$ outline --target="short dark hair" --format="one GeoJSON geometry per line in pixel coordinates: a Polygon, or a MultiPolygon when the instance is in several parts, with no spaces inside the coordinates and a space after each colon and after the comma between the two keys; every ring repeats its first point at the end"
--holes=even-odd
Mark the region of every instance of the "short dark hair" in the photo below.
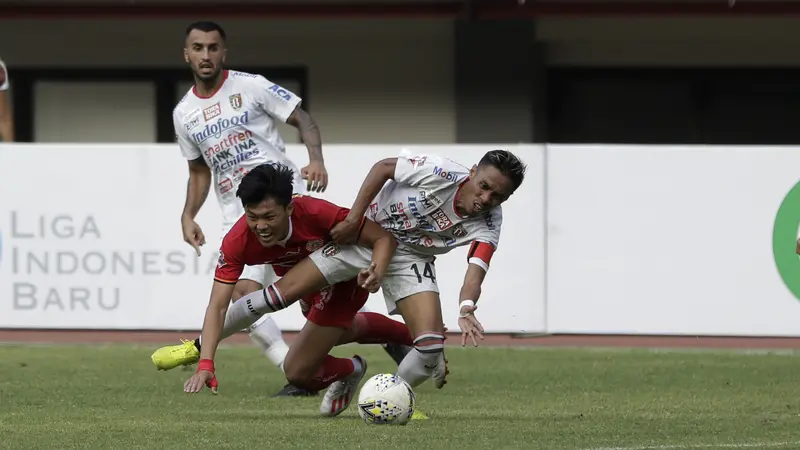
{"type": "Polygon", "coordinates": [[[223,40],[224,41],[228,39],[224,30],[220,25],[215,22],[211,21],[198,21],[190,24],[187,28],[185,33],[185,37],[188,37],[192,30],[196,29],[204,32],[208,32],[217,31],[220,35],[223,40]]]}
{"type": "Polygon", "coordinates": [[[513,185],[514,191],[520,186],[523,181],[527,167],[519,158],[508,150],[490,150],[483,156],[478,165],[479,167],[489,165],[494,167],[504,175],[510,179],[513,185]]]}
{"type": "Polygon", "coordinates": [[[244,207],[256,205],[269,198],[272,198],[277,203],[282,206],[286,206],[291,202],[293,194],[293,186],[294,174],[293,170],[283,164],[271,163],[264,163],[250,170],[243,178],[236,192],[236,196],[239,197],[244,207]]]}

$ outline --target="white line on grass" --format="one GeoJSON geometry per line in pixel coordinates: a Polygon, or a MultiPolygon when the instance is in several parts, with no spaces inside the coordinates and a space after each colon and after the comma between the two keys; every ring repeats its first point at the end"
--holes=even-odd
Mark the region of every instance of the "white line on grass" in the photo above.
{"type": "Polygon", "coordinates": [[[729,448],[776,448],[792,446],[800,446],[800,441],[792,442],[772,442],[750,443],[708,444],[663,445],[645,446],[619,447],[609,447],[589,448],[583,450],[658,450],[681,449],[700,449],[729,448]]]}

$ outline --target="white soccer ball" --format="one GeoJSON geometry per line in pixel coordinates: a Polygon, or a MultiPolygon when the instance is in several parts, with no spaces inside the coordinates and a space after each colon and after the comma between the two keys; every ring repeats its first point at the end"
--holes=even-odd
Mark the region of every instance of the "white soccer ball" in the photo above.
{"type": "Polygon", "coordinates": [[[374,376],[367,380],[360,390],[358,398],[358,413],[365,422],[372,424],[383,424],[406,425],[412,416],[415,406],[415,395],[410,385],[399,376],[388,373],[382,373],[374,376]]]}

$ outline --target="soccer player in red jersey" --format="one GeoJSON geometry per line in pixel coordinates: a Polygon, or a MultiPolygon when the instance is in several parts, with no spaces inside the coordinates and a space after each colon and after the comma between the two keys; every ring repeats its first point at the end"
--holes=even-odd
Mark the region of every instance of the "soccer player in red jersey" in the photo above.
{"type": "Polygon", "coordinates": [[[196,393],[207,384],[215,393],[218,387],[213,362],[219,341],[248,326],[265,314],[285,309],[299,298],[307,322],[294,341],[284,362],[283,367],[287,380],[294,385],[312,390],[321,390],[330,386],[320,410],[322,415],[335,416],[347,408],[359,383],[367,371],[366,360],[357,355],[352,358],[336,358],[327,354],[334,346],[350,342],[411,344],[410,334],[406,325],[379,314],[358,312],[367,300],[368,291],[376,293],[397,245],[392,235],[367,218],[362,222],[357,244],[372,249],[372,263],[361,270],[355,278],[329,286],[325,278],[309,260],[301,267],[297,265],[315,250],[334,253],[340,251],[338,246],[330,242],[329,230],[347,216],[350,211],[318,198],[292,195],[292,170],[283,165],[263,164],[250,171],[242,180],[237,193],[245,209],[245,214],[224,238],[201,336],[197,343],[200,348],[198,370],[184,385],[185,392],[196,393]],[[264,289],[247,295],[229,307],[231,292],[245,265],[270,264],[281,279],[264,289]]]}

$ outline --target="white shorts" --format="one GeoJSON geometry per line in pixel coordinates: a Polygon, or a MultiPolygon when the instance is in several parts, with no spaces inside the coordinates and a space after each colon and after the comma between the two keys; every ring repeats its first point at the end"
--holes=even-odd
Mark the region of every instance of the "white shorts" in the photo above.
{"type": "MultiPolygon", "coordinates": [[[[250,280],[259,283],[264,287],[268,286],[279,279],[271,265],[265,264],[253,266],[245,266],[242,274],[238,280],[250,280]]],[[[293,187],[294,194],[306,195],[308,191],[306,183],[302,178],[297,168],[292,168],[295,172],[293,187]]],[[[233,223],[223,225],[223,237],[233,225],[233,223]]]]}
{"type": "MultiPolygon", "coordinates": [[[[389,265],[382,281],[381,287],[386,304],[388,313],[394,315],[398,314],[396,303],[401,300],[411,295],[426,291],[439,292],[436,280],[436,274],[433,256],[423,255],[398,247],[389,265]]],[[[371,250],[367,248],[353,245],[340,246],[334,243],[330,243],[308,255],[329,283],[333,284],[355,278],[362,269],[369,267],[372,257],[371,250]]]]}

